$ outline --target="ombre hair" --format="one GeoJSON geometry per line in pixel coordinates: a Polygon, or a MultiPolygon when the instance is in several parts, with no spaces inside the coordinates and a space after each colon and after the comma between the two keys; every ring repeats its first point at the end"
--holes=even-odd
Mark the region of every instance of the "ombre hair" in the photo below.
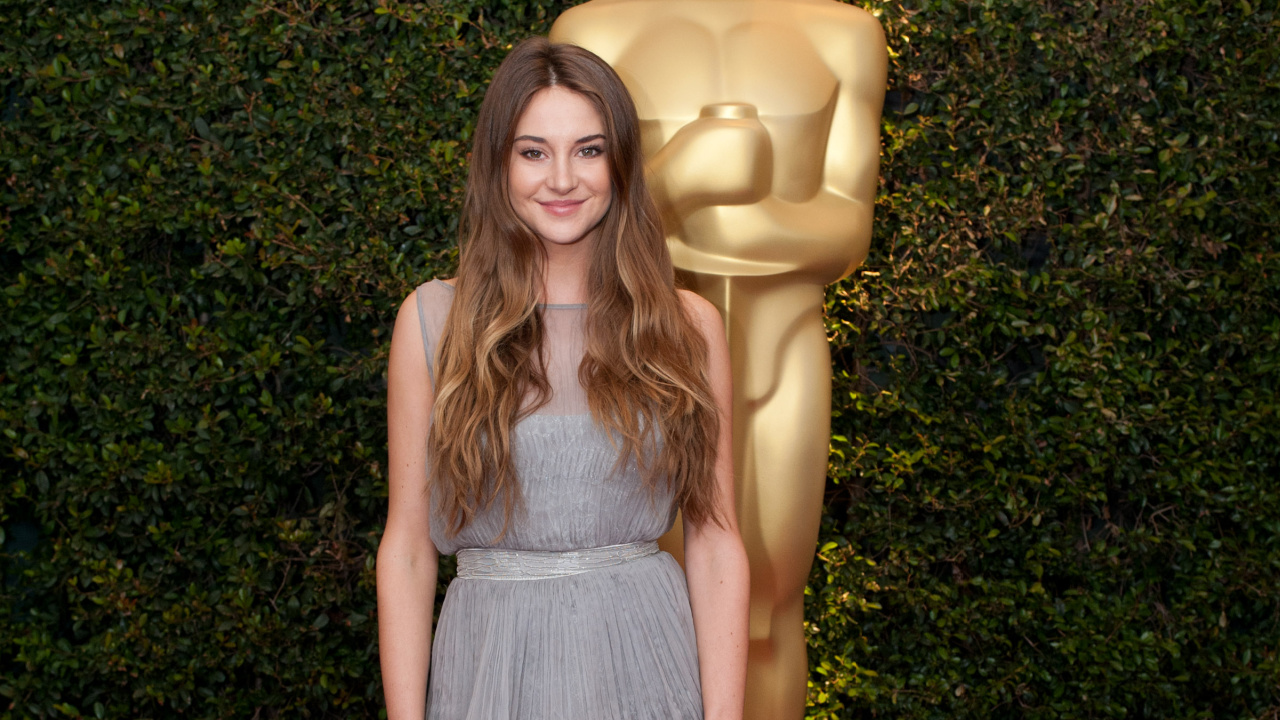
{"type": "Polygon", "coordinates": [[[532,96],[544,88],[559,87],[575,92],[592,104],[602,119],[613,196],[594,243],[588,269],[585,350],[578,372],[593,419],[616,440],[620,462],[633,457],[650,492],[670,487],[688,522],[720,524],[714,470],[720,419],[708,383],[706,341],[676,292],[672,265],[656,207],[646,188],[637,111],[621,79],[603,60],[583,48],[536,37],[520,42],[499,66],[486,93],[477,118],[460,228],[460,253],[456,292],[441,335],[436,395],[428,439],[432,494],[448,523],[446,534],[455,535],[497,500],[505,507],[504,531],[522,500],[511,457],[511,428],[550,400],[550,386],[540,358],[545,329],[537,308],[546,253],[534,232],[518,218],[508,197],[507,180],[515,129],[532,96]]]}

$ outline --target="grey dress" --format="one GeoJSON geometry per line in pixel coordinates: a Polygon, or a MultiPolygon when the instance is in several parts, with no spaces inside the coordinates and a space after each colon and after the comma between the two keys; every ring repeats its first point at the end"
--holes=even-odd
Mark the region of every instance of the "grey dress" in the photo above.
{"type": "MultiPolygon", "coordinates": [[[[426,715],[430,720],[658,720],[702,718],[697,653],[687,585],[681,568],[667,552],[660,553],[571,576],[528,580],[457,578],[450,583],[434,635],[426,715]]],[[[513,454],[523,495],[523,509],[513,517],[505,536],[495,544],[504,520],[500,501],[455,537],[446,537],[444,521],[433,508],[430,535],[440,554],[453,554],[463,548],[563,551],[655,540],[673,525],[675,506],[671,493],[650,497],[632,463],[613,471],[618,452],[590,416],[576,372],[582,356],[585,305],[544,305],[541,310],[545,325],[547,372],[554,399],[513,428],[513,454]]],[[[428,361],[433,365],[439,338],[455,290],[435,279],[417,288],[417,300],[428,361]]]]}

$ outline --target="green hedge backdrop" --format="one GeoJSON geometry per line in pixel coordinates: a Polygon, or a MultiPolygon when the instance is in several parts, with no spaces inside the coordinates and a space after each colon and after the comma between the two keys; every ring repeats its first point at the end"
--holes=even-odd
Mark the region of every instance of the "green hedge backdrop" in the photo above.
{"type": "MultiPolygon", "coordinates": [[[[813,718],[1280,718],[1280,438],[1280,257],[1277,252],[1280,62],[1276,5],[1262,0],[969,0],[869,0],[886,29],[892,54],[874,248],[865,266],[827,295],[836,385],[828,509],[807,605],[813,669],[809,712],[813,718]]],[[[381,711],[372,566],[385,511],[385,359],[395,307],[414,285],[450,270],[469,132],[487,79],[513,40],[545,31],[566,2],[205,0],[0,2],[0,259],[3,276],[0,375],[0,718],[376,718],[381,711]]]]}

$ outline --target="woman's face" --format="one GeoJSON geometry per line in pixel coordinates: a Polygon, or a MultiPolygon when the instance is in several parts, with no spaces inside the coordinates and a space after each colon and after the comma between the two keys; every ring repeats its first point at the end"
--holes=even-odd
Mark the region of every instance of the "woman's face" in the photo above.
{"type": "Polygon", "coordinates": [[[545,244],[566,245],[593,240],[610,205],[612,192],[604,124],[600,114],[583,96],[557,85],[537,91],[517,123],[507,177],[509,198],[515,212],[545,244]]]}

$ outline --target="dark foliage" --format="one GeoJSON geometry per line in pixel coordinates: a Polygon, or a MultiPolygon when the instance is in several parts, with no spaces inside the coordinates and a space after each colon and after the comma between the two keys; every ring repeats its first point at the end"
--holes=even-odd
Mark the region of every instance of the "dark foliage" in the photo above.
{"type": "Polygon", "coordinates": [[[978,718],[1280,718],[1280,422],[1280,251],[1276,239],[1280,55],[1273,37],[1279,21],[1274,4],[1237,2],[912,2],[876,4],[893,50],[875,243],[864,269],[829,291],[828,316],[837,380],[829,510],[808,613],[815,671],[810,698],[813,717],[978,718]]]}

